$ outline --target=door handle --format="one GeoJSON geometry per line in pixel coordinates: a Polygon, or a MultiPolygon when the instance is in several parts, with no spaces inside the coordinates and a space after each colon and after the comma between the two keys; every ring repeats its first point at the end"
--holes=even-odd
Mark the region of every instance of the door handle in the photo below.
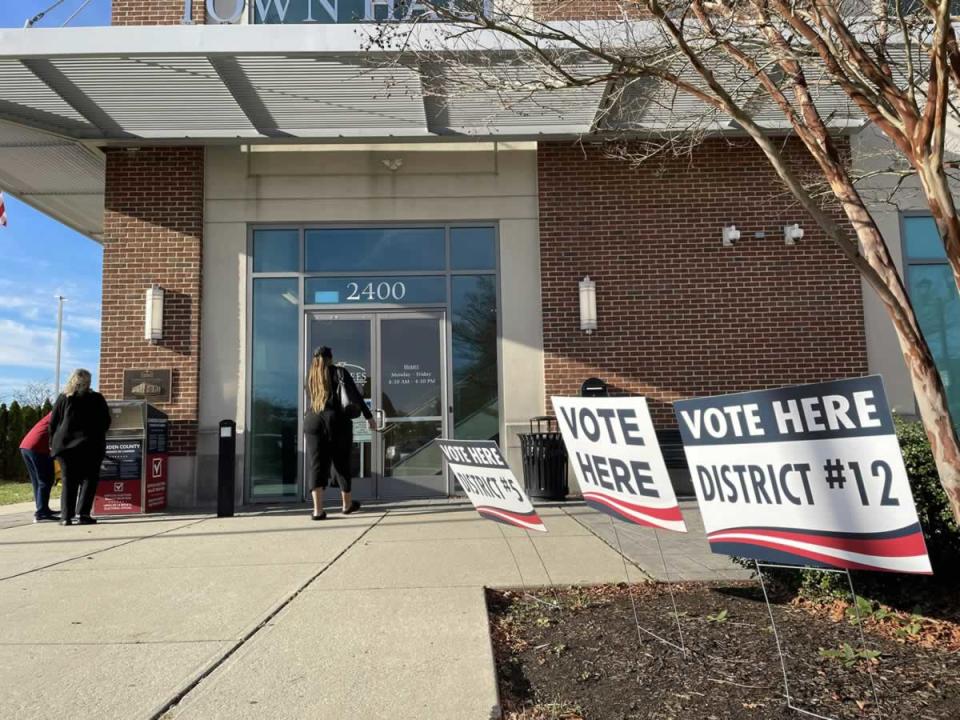
{"type": "Polygon", "coordinates": [[[376,417],[378,429],[382,431],[385,426],[385,413],[382,409],[378,409],[374,411],[376,417]]]}

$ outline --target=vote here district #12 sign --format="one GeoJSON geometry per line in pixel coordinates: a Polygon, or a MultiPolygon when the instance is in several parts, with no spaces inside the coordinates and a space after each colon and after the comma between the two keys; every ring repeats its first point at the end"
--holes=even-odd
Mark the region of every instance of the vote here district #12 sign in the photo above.
{"type": "Polygon", "coordinates": [[[607,398],[553,397],[552,402],[565,443],[577,476],[584,501],[593,508],[631,523],[660,529],[687,532],[656,436],[645,398],[639,397],[607,398]]]}
{"type": "Polygon", "coordinates": [[[437,439],[437,443],[448,464],[449,468],[480,515],[488,519],[526,529],[547,532],[546,528],[534,509],[531,502],[513,474],[494,441],[462,441],[437,439]]]}
{"type": "Polygon", "coordinates": [[[785,564],[925,574],[932,572],[892,419],[879,375],[833,382],[679,401],[674,406],[705,527],[713,552],[785,564]]]}

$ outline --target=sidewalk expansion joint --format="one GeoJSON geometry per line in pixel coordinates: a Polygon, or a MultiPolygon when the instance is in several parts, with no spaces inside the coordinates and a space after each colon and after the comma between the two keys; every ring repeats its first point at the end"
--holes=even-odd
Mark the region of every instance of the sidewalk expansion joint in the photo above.
{"type": "Polygon", "coordinates": [[[384,510],[382,514],[340,552],[317,572],[305,581],[284,600],[270,611],[260,622],[237,641],[222,655],[209,665],[156,711],[149,716],[149,720],[160,720],[179,705],[187,696],[260,632],[263,628],[267,626],[303,592],[356,545],[387,516],[390,510],[384,510]]]}
{"type": "Polygon", "coordinates": [[[11,580],[33,573],[48,569],[71,562],[102,553],[144,540],[161,536],[171,532],[193,526],[211,519],[210,517],[204,517],[189,523],[155,533],[125,540],[125,541],[106,547],[82,553],[74,557],[64,559],[42,566],[4,577],[0,577],[0,582],[11,580]]]}

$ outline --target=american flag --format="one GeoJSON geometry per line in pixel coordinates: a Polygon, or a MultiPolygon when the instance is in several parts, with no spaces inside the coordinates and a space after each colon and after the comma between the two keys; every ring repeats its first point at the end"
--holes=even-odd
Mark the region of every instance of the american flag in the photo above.
{"type": "Polygon", "coordinates": [[[0,227],[5,227],[7,224],[7,218],[4,200],[2,191],[0,191],[0,227]]]}

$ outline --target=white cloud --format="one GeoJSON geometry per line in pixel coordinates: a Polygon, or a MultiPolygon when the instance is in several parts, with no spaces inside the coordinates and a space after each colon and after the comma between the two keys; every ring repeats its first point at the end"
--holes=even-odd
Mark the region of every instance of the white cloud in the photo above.
{"type": "MultiPolygon", "coordinates": [[[[40,368],[52,370],[55,365],[56,341],[56,329],[30,326],[10,319],[0,318],[0,366],[14,366],[26,368],[40,368]]],[[[70,332],[64,332],[61,363],[62,368],[76,366],[92,359],[92,353],[75,352],[72,345],[70,332]]]]}

